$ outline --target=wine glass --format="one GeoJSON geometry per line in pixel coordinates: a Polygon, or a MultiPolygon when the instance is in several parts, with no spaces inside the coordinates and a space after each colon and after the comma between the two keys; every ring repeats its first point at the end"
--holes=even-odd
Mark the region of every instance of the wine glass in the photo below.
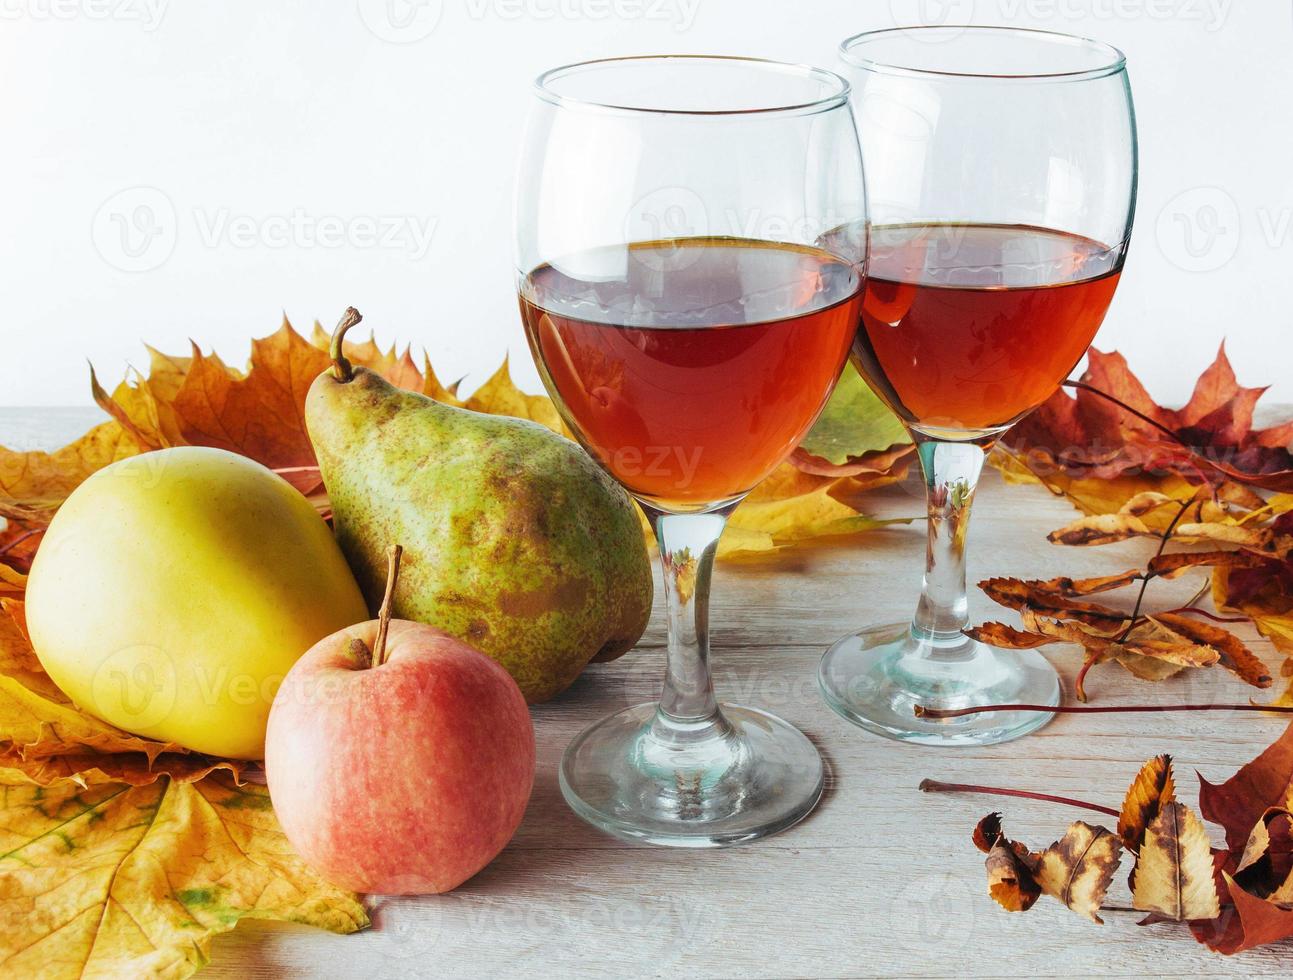
{"type": "Polygon", "coordinates": [[[998,711],[941,719],[915,717],[916,705],[947,709],[994,704],[1057,705],[1062,691],[1054,668],[1037,651],[996,649],[964,636],[967,619],[965,541],[970,508],[986,452],[1009,427],[1048,398],[1085,354],[1115,293],[1128,243],[1136,197],[1137,147],[1134,112],[1123,53],[1104,43],[1050,32],[990,27],[928,27],[858,34],[841,44],[862,143],[873,224],[867,283],[852,359],[866,380],[907,427],[917,447],[928,499],[928,547],[923,588],[913,622],[869,627],[840,640],[824,655],[819,677],[826,700],[838,713],[866,729],[895,739],[941,745],[991,744],[1022,736],[1050,720],[1046,712],[998,711]]]}
{"type": "Polygon", "coordinates": [[[814,745],[788,722],[755,708],[717,704],[708,664],[708,598],[716,546],[729,515],[747,493],[787,457],[818,416],[838,379],[857,329],[866,244],[866,210],[859,148],[844,78],[824,70],[747,58],[652,55],[587,62],[552,70],[539,77],[519,168],[516,203],[516,269],[521,313],[535,363],[564,420],[591,456],[640,503],[654,528],[660,552],[668,617],[668,653],[662,698],[609,716],[576,737],[559,768],[562,791],[577,814],[613,836],[691,848],[733,844],[775,833],[803,818],[821,797],[824,765],[814,745]]]}

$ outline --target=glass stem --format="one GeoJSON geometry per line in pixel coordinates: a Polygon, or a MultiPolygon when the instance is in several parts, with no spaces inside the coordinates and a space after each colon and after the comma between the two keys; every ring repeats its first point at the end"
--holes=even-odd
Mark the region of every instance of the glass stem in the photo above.
{"type": "Polygon", "coordinates": [[[672,742],[711,738],[727,726],[718,709],[709,668],[708,604],[711,579],[718,542],[731,507],[715,513],[681,515],[647,511],[653,519],[660,553],[667,605],[668,627],[667,668],[663,692],[652,732],[663,741],[672,742]]]}
{"type": "Polygon", "coordinates": [[[949,651],[968,643],[961,630],[968,624],[965,552],[966,539],[973,498],[985,459],[986,448],[971,442],[943,442],[916,435],[917,448],[925,480],[928,515],[927,559],[922,591],[912,627],[915,638],[925,643],[935,657],[941,649],[949,651]]]}

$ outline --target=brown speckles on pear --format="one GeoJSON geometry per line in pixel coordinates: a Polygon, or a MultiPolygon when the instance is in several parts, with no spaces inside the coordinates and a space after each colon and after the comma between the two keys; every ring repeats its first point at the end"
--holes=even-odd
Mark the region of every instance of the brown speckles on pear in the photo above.
{"type": "Polygon", "coordinates": [[[580,578],[569,578],[557,581],[553,586],[533,590],[501,592],[498,596],[498,608],[508,616],[532,618],[551,612],[578,612],[588,600],[590,590],[587,580],[580,578]]]}

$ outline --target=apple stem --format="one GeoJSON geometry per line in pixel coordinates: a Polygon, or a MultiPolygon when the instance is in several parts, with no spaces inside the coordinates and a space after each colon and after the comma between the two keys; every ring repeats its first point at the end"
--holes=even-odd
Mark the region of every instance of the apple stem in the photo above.
{"type": "Polygon", "coordinates": [[[343,342],[346,332],[362,320],[362,315],[353,307],[348,307],[339,322],[332,335],[329,348],[329,355],[333,362],[332,374],[337,380],[343,383],[349,383],[353,378],[353,368],[349,360],[343,354],[343,342]]]}
{"type": "Polygon", "coordinates": [[[372,667],[382,666],[386,659],[387,634],[392,614],[393,598],[399,574],[402,547],[397,544],[391,546],[388,552],[388,574],[382,603],[378,615],[378,630],[372,657],[372,667]]]}

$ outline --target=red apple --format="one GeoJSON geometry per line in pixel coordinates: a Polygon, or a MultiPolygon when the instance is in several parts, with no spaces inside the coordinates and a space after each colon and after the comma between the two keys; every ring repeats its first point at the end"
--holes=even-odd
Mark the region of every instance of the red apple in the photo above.
{"type": "Polygon", "coordinates": [[[275,699],[268,722],[265,765],[273,805],[288,839],[303,858],[330,882],[355,891],[389,894],[443,893],[457,886],[489,863],[509,841],[521,820],[532,789],[535,764],[534,734],[526,703],[514,680],[498,663],[459,640],[426,625],[391,620],[383,652],[375,620],[339,631],[319,642],[291,668],[275,699]]]}

